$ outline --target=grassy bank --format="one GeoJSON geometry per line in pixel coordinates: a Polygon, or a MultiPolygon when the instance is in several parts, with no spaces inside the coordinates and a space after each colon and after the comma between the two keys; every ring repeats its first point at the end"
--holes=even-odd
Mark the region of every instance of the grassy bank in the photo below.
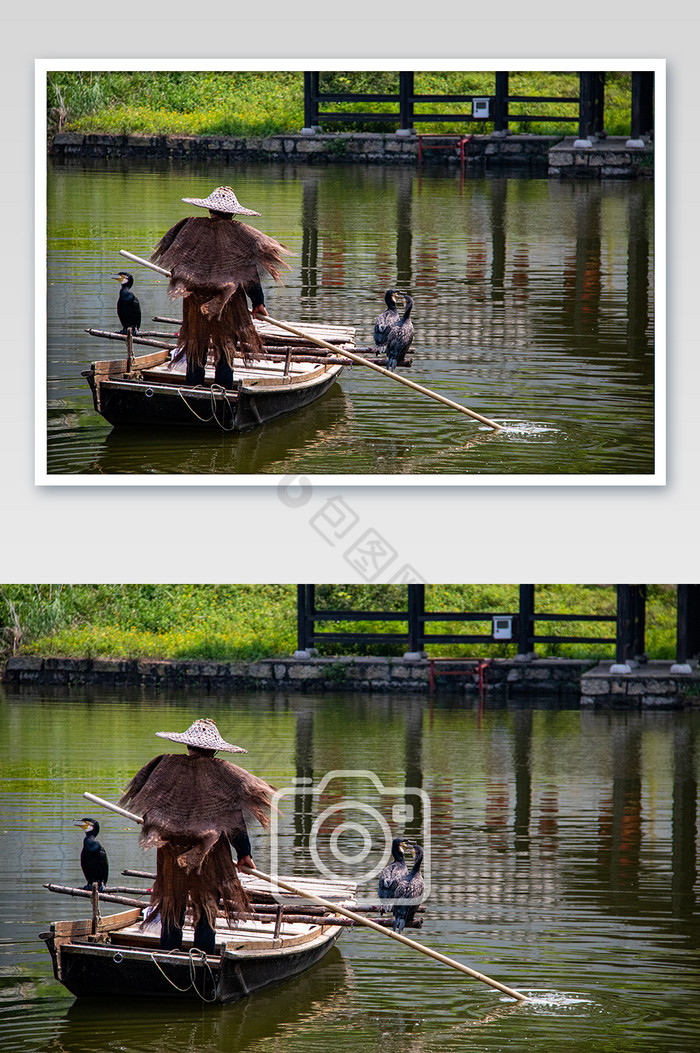
{"type": "MultiPolygon", "coordinates": [[[[41,656],[241,660],[292,653],[296,647],[296,585],[5,585],[0,588],[0,613],[5,657],[14,652],[41,656]]],[[[426,609],[438,612],[462,610],[507,613],[518,610],[518,585],[435,585],[426,587],[426,609]]],[[[537,613],[614,615],[616,599],[613,586],[538,585],[537,613]]],[[[402,586],[317,586],[317,606],[326,609],[396,611],[404,609],[406,592],[402,586]]],[[[675,655],[675,587],[649,586],[647,608],[647,651],[651,658],[670,659],[675,655]]],[[[537,645],[540,656],[607,657],[613,654],[612,645],[601,643],[551,644],[537,645]]],[[[429,654],[504,657],[515,654],[515,644],[431,645],[429,654]]],[[[565,633],[601,637],[614,635],[614,624],[603,622],[576,625],[553,622],[539,628],[541,634],[565,633]]],[[[465,623],[459,630],[455,623],[432,623],[431,632],[484,632],[491,628],[487,622],[465,623]]],[[[403,653],[404,647],[330,647],[324,653],[403,653]]],[[[406,632],[406,623],[362,623],[363,629],[406,632]]],[[[327,630],[342,627],[344,623],[327,623],[327,630]]],[[[358,624],[344,626],[357,632],[358,624]]]]}
{"type": "MultiPolygon", "coordinates": [[[[215,136],[255,136],[298,132],[304,124],[303,71],[258,72],[153,72],[55,71],[48,76],[48,121],[50,134],[60,129],[84,133],[215,136]]],[[[443,72],[416,72],[415,94],[458,94],[488,96],[496,91],[493,72],[443,72]]],[[[576,106],[558,103],[511,103],[511,131],[539,134],[571,134],[577,125],[550,120],[559,116],[576,114],[576,106]],[[548,118],[547,122],[517,122],[517,113],[534,112],[548,118]]],[[[509,94],[523,96],[578,97],[578,73],[511,72],[509,94]]],[[[358,92],[387,93],[398,92],[398,73],[370,72],[330,72],[321,74],[322,92],[358,92]]],[[[630,73],[615,72],[606,74],[605,126],[609,135],[627,135],[630,131],[630,73]]],[[[416,124],[416,131],[492,131],[493,124],[436,124],[424,122],[416,124]]],[[[335,132],[359,130],[394,131],[396,126],[377,122],[376,126],[331,123],[321,127],[335,132]]],[[[337,110],[359,109],[373,113],[397,111],[395,103],[338,104],[337,110]]],[[[444,113],[444,103],[421,103],[421,113],[444,113]]],[[[451,104],[449,113],[471,113],[471,103],[451,104]]],[[[324,109],[337,108],[329,103],[324,109]]]]}

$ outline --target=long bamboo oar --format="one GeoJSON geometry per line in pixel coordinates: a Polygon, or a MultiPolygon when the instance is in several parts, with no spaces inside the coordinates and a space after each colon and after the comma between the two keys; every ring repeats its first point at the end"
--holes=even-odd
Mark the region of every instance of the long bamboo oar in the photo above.
{"type": "MultiPolygon", "coordinates": [[[[357,364],[365,366],[394,381],[402,384],[443,404],[485,424],[496,431],[502,430],[502,426],[480,414],[438,393],[372,362],[343,348],[341,354],[357,364]]],[[[264,321],[310,341],[335,353],[339,353],[339,348],[325,341],[277,319],[265,314],[264,321]]],[[[126,257],[166,276],[170,276],[170,272],[153,264],[149,261],[141,258],[122,249],[119,253],[126,257]]]]}
{"type": "Polygon", "coordinates": [[[92,794],[88,792],[84,792],[83,796],[92,802],[100,805],[105,808],[123,816],[139,824],[143,825],[143,818],[113,803],[92,794]]]}
{"type": "MultiPolygon", "coordinates": [[[[492,987],[520,1001],[528,1001],[528,996],[501,983],[429,947],[410,939],[336,903],[311,893],[282,879],[270,876],[256,869],[243,866],[241,870],[246,873],[258,877],[267,882],[346,917],[359,924],[371,928],[380,933],[428,956],[492,987]]],[[[86,792],[83,796],[89,800],[141,824],[142,818],[112,803],[86,792]]]]}
{"type": "Polygon", "coordinates": [[[528,996],[501,983],[429,947],[382,926],[368,918],[348,909],[291,884],[285,880],[270,876],[258,870],[243,866],[243,872],[256,876],[276,886],[334,911],[349,918],[357,923],[373,929],[378,932],[457,970],[471,977],[487,984],[520,1001],[528,1001],[528,996]]]}

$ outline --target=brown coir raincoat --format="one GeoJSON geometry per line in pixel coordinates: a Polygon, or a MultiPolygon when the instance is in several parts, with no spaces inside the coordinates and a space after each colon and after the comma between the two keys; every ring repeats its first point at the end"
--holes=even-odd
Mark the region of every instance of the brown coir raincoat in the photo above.
{"type": "Polygon", "coordinates": [[[180,755],[164,754],[154,758],[137,773],[126,788],[121,800],[144,817],[140,840],[144,848],[156,847],[158,852],[157,877],[152,890],[151,903],[165,925],[180,925],[190,896],[195,926],[203,912],[212,928],[220,909],[227,915],[250,907],[239,880],[230,849],[235,848],[239,857],[249,854],[250,846],[247,835],[244,813],[250,813],[266,828],[269,824],[270,805],[274,790],[266,782],[226,760],[209,755],[180,755]]]}

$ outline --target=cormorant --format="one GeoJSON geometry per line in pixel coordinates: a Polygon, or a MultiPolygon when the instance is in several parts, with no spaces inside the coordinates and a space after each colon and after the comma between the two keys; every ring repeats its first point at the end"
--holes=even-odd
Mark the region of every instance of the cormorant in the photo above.
{"type": "Polygon", "coordinates": [[[100,827],[97,821],[89,817],[85,817],[79,821],[74,821],[73,825],[81,827],[85,832],[80,859],[81,867],[87,883],[84,888],[91,890],[93,883],[97,883],[99,891],[103,891],[108,879],[108,861],[106,851],[97,839],[100,827]]]}
{"type": "Polygon", "coordinates": [[[125,334],[130,327],[136,334],[141,326],[141,310],[139,301],[131,290],[134,280],[132,275],[126,272],[120,272],[110,277],[120,282],[121,286],[117,303],[117,314],[122,327],[121,332],[125,334]]]}
{"type": "Polygon", "coordinates": [[[404,856],[404,848],[409,844],[405,839],[395,838],[392,842],[391,850],[393,859],[382,871],[379,878],[378,889],[379,898],[393,900],[398,882],[407,875],[408,871],[404,856]]]}
{"type": "Polygon", "coordinates": [[[389,289],[385,295],[385,302],[388,308],[375,319],[374,328],[374,340],[376,346],[385,345],[390,329],[399,322],[399,317],[395,290],[389,289]]]}
{"type": "Polygon", "coordinates": [[[414,850],[414,863],[412,869],[397,884],[394,891],[394,899],[405,901],[395,905],[393,909],[394,921],[393,930],[400,933],[405,926],[413,921],[421,898],[424,891],[424,880],[420,871],[424,855],[422,847],[416,844],[412,846],[414,850]]]}
{"type": "Polygon", "coordinates": [[[406,293],[404,297],[405,310],[403,316],[389,330],[386,341],[387,353],[387,369],[393,371],[398,364],[402,363],[406,353],[412,342],[414,334],[414,328],[410,316],[413,306],[413,299],[406,293]]]}

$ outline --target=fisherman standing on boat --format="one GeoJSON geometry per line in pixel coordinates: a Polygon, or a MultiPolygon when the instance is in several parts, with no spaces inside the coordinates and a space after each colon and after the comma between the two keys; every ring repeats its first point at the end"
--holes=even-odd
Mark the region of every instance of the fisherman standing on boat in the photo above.
{"type": "Polygon", "coordinates": [[[243,753],[247,750],[224,741],[212,719],[198,719],[184,733],[156,732],[157,736],[186,744],[188,755],[164,754],[155,757],[132,778],[119,803],[128,803],[144,817],[140,843],[145,848],[157,847],[157,873],[151,896],[151,912],[161,914],[161,949],[182,949],[183,926],[189,896],[193,913],[194,946],[210,954],[215,952],[215,920],[221,907],[227,916],[237,911],[250,909],[248,898],[240,883],[230,848],[235,848],[239,866],[254,867],[243,811],[250,812],[266,828],[269,824],[270,802],[275,791],[266,782],[228,761],[214,757],[217,750],[243,753]]]}
{"type": "Polygon", "coordinates": [[[257,216],[261,213],[240,206],[232,187],[217,187],[206,199],[183,197],[183,201],[209,210],[209,217],[187,217],[176,224],[163,236],[150,259],[171,272],[169,296],[174,299],[183,296],[183,317],[176,353],[184,352],[187,364],[186,384],[204,384],[207,355],[212,351],[215,359],[215,382],[226,388],[233,387],[233,362],[235,355],[246,359],[263,353],[263,346],[253,324],[245,295],[250,296],[253,318],[267,315],[260,277],[266,272],[276,280],[280,279],[280,268],[288,266],[282,256],[292,253],[275,240],[247,224],[234,221],[234,215],[257,216]]]}

